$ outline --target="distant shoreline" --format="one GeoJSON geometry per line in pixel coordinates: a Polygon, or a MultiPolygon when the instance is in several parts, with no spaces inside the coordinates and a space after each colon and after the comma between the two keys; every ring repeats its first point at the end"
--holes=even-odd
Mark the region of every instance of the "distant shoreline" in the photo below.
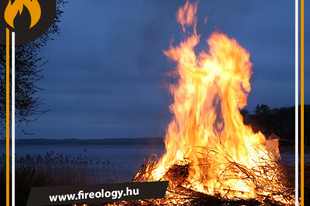
{"type": "MultiPolygon", "coordinates": [[[[16,145],[131,145],[154,146],[164,146],[164,138],[162,137],[143,137],[141,138],[117,138],[95,139],[73,139],[75,138],[69,139],[46,139],[42,138],[38,139],[18,139],[15,141],[16,145]]],[[[294,150],[295,150],[294,146],[280,146],[280,152],[289,153],[295,153],[294,150]]],[[[1,141],[0,139],[0,145],[5,145],[6,141],[2,139],[1,141]]],[[[305,153],[309,153],[310,149],[310,147],[307,147],[305,153]]]]}
{"type": "MultiPolygon", "coordinates": [[[[146,138],[117,138],[95,139],[46,139],[42,138],[38,139],[19,139],[15,140],[16,145],[154,145],[164,145],[164,142],[162,137],[148,137],[150,138],[144,137],[146,138]]],[[[0,144],[5,144],[6,140],[2,140],[1,139],[0,144]]]]}

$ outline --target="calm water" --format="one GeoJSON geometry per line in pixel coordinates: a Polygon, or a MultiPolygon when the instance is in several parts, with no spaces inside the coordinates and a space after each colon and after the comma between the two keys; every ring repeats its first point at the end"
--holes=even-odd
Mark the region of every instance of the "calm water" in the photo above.
{"type": "MultiPolygon", "coordinates": [[[[164,154],[165,150],[165,146],[154,146],[126,145],[85,145],[87,146],[79,145],[16,145],[16,152],[18,156],[22,156],[28,154],[32,155],[37,154],[46,155],[47,152],[56,154],[58,153],[64,155],[71,155],[72,157],[76,157],[81,155],[84,157],[89,158],[93,157],[102,161],[109,160],[113,164],[117,166],[121,166],[123,173],[123,177],[125,181],[131,180],[134,175],[138,170],[143,163],[145,158],[146,161],[151,154],[156,154],[159,158],[164,154]]],[[[281,153],[283,160],[294,163],[295,154],[291,153],[281,153]]],[[[0,152],[5,154],[5,145],[1,145],[0,152]]]]}

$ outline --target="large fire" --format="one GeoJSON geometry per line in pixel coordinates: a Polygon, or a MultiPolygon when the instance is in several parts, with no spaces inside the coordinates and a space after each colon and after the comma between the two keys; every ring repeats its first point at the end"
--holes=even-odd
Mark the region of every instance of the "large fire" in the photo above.
{"type": "MultiPolygon", "coordinates": [[[[165,144],[167,152],[156,165],[145,169],[144,177],[148,173],[146,181],[153,181],[170,180],[168,191],[174,191],[178,185],[201,193],[228,199],[250,199],[254,198],[260,201],[269,198],[284,204],[293,204],[293,198],[286,199],[285,187],[282,183],[283,175],[277,162],[279,155],[278,144],[275,149],[270,150],[265,137],[262,133],[254,133],[250,126],[243,125],[243,118],[239,111],[246,106],[247,96],[251,89],[250,81],[252,64],[249,59],[250,55],[235,39],[231,39],[227,35],[214,31],[207,40],[209,48],[208,52],[202,51],[196,56],[195,47],[199,44],[201,35],[196,32],[197,19],[196,15],[197,5],[187,2],[176,14],[177,21],[181,24],[183,33],[187,35],[178,46],[171,46],[164,54],[171,60],[175,61],[177,65],[175,70],[169,74],[177,78],[177,83],[170,85],[169,89],[174,98],[174,102],[169,108],[174,117],[166,130],[165,144]],[[192,26],[192,32],[187,31],[192,26]]],[[[141,173],[136,174],[137,178],[141,173]]]]}

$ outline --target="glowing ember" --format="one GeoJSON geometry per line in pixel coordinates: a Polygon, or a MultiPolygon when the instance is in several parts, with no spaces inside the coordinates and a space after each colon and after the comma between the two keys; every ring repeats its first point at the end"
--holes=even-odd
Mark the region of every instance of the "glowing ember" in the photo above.
{"type": "MultiPolygon", "coordinates": [[[[170,123],[166,132],[165,144],[167,152],[157,164],[146,168],[144,175],[148,174],[146,180],[150,181],[169,180],[170,184],[168,190],[175,191],[178,186],[205,194],[219,196],[224,199],[255,199],[262,202],[267,197],[277,202],[288,204],[293,203],[293,197],[284,198],[283,175],[276,160],[279,156],[278,149],[274,149],[274,145],[267,147],[266,139],[262,133],[254,133],[250,127],[243,124],[243,118],[239,110],[246,106],[247,96],[251,89],[249,81],[252,74],[251,68],[252,64],[249,59],[250,55],[235,39],[230,39],[227,35],[216,32],[212,33],[207,42],[209,46],[209,52],[202,51],[196,56],[194,48],[198,45],[200,38],[196,31],[197,19],[196,15],[197,5],[187,2],[176,14],[177,21],[181,24],[183,33],[190,34],[177,46],[170,46],[170,49],[163,52],[167,57],[177,63],[176,69],[170,74],[177,78],[177,83],[170,85],[169,89],[174,97],[174,102],[169,108],[173,115],[173,119],[170,123]],[[193,32],[189,33],[186,28],[193,26],[193,32]],[[273,148],[272,152],[268,148],[273,148]]],[[[140,171],[136,176],[142,175],[140,171]]]]}

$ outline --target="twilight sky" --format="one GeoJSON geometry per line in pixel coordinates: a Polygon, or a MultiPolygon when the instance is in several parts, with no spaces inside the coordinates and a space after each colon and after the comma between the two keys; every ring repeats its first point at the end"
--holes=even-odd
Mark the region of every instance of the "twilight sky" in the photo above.
{"type": "MultiPolygon", "coordinates": [[[[171,98],[163,84],[164,81],[170,81],[163,75],[175,67],[174,63],[167,60],[162,51],[168,49],[171,38],[175,39],[173,46],[180,42],[180,26],[175,20],[175,14],[179,7],[185,4],[186,0],[94,0],[90,1],[80,0],[69,1],[63,9],[64,13],[60,25],[61,29],[60,36],[54,36],[55,40],[51,42],[43,49],[41,54],[45,59],[49,59],[48,63],[42,67],[45,78],[38,82],[38,86],[47,90],[37,93],[39,97],[43,97],[44,104],[40,109],[52,109],[48,113],[38,116],[38,120],[30,124],[26,131],[35,135],[25,135],[17,128],[16,138],[86,138],[154,137],[163,136],[171,115],[167,107],[172,103],[171,98]]],[[[295,24],[294,1],[272,1],[264,0],[256,1],[236,0],[232,1],[226,0],[215,1],[201,0],[198,5],[198,23],[197,32],[203,35],[198,50],[208,47],[205,41],[212,32],[217,28],[230,37],[235,39],[251,53],[250,59],[254,66],[251,81],[252,90],[249,95],[247,109],[252,113],[256,104],[267,104],[271,109],[276,108],[294,106],[295,92],[295,24]],[[207,15],[207,24],[203,22],[207,15]]],[[[307,87],[310,76],[307,72],[309,61],[305,60],[305,102],[310,104],[310,96],[307,87]]],[[[305,11],[305,38],[309,33],[309,22],[305,11]]],[[[305,59],[309,55],[309,51],[305,50],[305,59]]],[[[305,45],[309,45],[310,41],[306,39],[305,45]]]]}

